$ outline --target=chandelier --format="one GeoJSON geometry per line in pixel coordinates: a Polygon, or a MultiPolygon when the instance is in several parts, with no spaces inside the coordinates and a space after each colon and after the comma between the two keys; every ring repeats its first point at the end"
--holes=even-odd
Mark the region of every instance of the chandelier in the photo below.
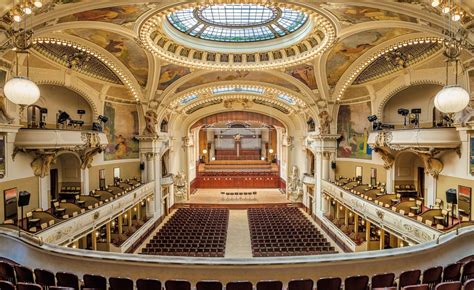
{"type": "MultiPolygon", "coordinates": [[[[461,111],[469,105],[470,100],[470,96],[468,92],[458,84],[458,77],[459,57],[463,48],[466,44],[466,39],[465,34],[461,29],[455,33],[453,27],[453,23],[457,17],[454,17],[456,12],[450,13],[454,9],[449,9],[444,13],[448,14],[448,19],[449,29],[446,33],[446,37],[444,41],[444,54],[446,57],[446,80],[445,85],[441,91],[439,91],[435,97],[434,102],[435,107],[441,112],[448,114],[452,114],[461,111]],[[449,85],[449,66],[454,62],[455,69],[454,84],[449,85]]],[[[449,0],[446,7],[454,7],[449,0]]]]}
{"type": "MultiPolygon", "coordinates": [[[[31,40],[33,35],[33,31],[26,28],[26,20],[24,20],[24,24],[22,28],[12,29],[12,39],[13,49],[15,52],[15,76],[5,83],[4,88],[4,95],[11,102],[20,106],[20,116],[25,106],[35,103],[40,98],[40,91],[37,85],[29,79],[29,49],[31,46],[31,40]],[[19,66],[19,55],[25,55],[26,61],[26,75],[20,75],[19,66]]],[[[25,13],[28,14],[32,13],[25,13]]]]}

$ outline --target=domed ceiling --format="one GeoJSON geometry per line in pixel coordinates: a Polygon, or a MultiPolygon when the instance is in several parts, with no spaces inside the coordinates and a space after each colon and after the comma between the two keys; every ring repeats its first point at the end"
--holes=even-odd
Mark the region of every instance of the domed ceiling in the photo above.
{"type": "MultiPolygon", "coordinates": [[[[260,0],[238,1],[201,1],[197,2],[160,0],[152,2],[136,1],[132,4],[126,1],[58,0],[45,0],[42,7],[37,9],[28,18],[27,24],[35,29],[34,38],[43,42],[33,46],[33,55],[39,68],[49,67],[52,74],[64,74],[65,69],[82,80],[85,87],[115,101],[163,104],[184,113],[218,102],[241,102],[243,96],[255,104],[261,104],[286,112],[298,112],[312,106],[323,108],[334,102],[345,102],[365,96],[370,89],[414,67],[430,64],[441,56],[443,31],[446,20],[439,7],[433,7],[430,0],[396,0],[353,2],[339,1],[280,1],[271,2],[260,0]],[[209,93],[218,85],[228,88],[240,86],[236,91],[229,90],[225,97],[209,93]],[[259,87],[265,94],[240,89],[259,87]],[[280,94],[299,101],[293,104],[284,98],[277,98],[280,94]],[[184,105],[175,105],[188,98],[184,105]],[[61,45],[46,41],[58,41],[61,45]]],[[[7,71],[13,63],[10,28],[17,28],[9,14],[12,5],[11,1],[0,0],[0,67],[7,71]]],[[[474,27],[472,14],[474,2],[462,1],[464,16],[454,25],[468,31],[474,27]]],[[[472,47],[464,52],[462,61],[474,58],[472,44],[474,37],[472,33],[465,38],[472,47]]]]}

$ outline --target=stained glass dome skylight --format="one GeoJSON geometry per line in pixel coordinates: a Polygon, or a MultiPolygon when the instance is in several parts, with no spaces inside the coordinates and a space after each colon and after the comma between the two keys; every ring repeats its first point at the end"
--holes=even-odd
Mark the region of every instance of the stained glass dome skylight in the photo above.
{"type": "Polygon", "coordinates": [[[168,17],[169,22],[178,30],[189,35],[200,39],[225,42],[235,42],[239,43],[260,41],[273,39],[287,35],[297,30],[305,24],[307,20],[307,15],[301,12],[287,8],[272,7],[255,4],[217,4],[196,8],[192,8],[184,9],[171,13],[168,17]]]}

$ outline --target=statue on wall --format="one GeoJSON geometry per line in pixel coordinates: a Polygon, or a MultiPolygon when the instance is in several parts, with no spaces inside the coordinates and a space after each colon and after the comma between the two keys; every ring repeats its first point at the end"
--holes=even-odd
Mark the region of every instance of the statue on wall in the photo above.
{"type": "Polygon", "coordinates": [[[454,123],[456,124],[460,124],[464,127],[466,126],[467,122],[469,122],[474,116],[474,108],[473,108],[469,105],[461,111],[454,114],[454,123]]]}
{"type": "Polygon", "coordinates": [[[302,200],[303,192],[303,185],[302,181],[299,176],[299,170],[297,166],[293,166],[292,169],[290,176],[288,178],[287,192],[292,201],[297,202],[295,201],[300,201],[302,200]]]}
{"type": "Polygon", "coordinates": [[[179,171],[174,177],[174,194],[177,201],[181,200],[185,200],[187,196],[187,180],[186,176],[183,171],[179,171]]]}
{"type": "Polygon", "coordinates": [[[323,111],[318,114],[319,118],[319,121],[320,125],[319,130],[320,128],[320,134],[330,134],[330,133],[332,118],[326,110],[323,111]]]}
{"type": "Polygon", "coordinates": [[[143,135],[148,136],[153,136],[157,135],[157,129],[158,117],[156,112],[150,110],[145,113],[145,121],[146,125],[144,131],[143,130],[143,135]]]}
{"type": "Polygon", "coordinates": [[[38,151],[36,152],[35,153],[35,157],[33,161],[31,162],[31,166],[33,170],[35,176],[42,178],[48,175],[50,171],[51,165],[55,163],[56,158],[57,154],[56,152],[50,152],[38,151]]]}
{"type": "Polygon", "coordinates": [[[14,117],[9,114],[6,107],[6,99],[4,96],[0,95],[0,123],[6,123],[10,124],[14,121],[14,117]]]}

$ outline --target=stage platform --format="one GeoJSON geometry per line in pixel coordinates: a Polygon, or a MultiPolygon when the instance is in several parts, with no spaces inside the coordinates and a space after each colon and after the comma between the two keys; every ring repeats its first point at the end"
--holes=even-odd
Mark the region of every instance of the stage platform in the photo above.
{"type": "Polygon", "coordinates": [[[286,195],[278,189],[256,189],[250,188],[248,189],[235,188],[224,189],[198,189],[195,193],[190,196],[190,200],[180,203],[181,206],[186,204],[191,206],[196,205],[209,205],[213,206],[226,205],[244,205],[244,207],[235,207],[238,208],[246,208],[247,205],[262,206],[269,206],[279,204],[287,206],[293,204],[286,199],[286,195]],[[223,197],[222,192],[252,192],[255,191],[258,193],[254,196],[240,197],[223,197]]]}

